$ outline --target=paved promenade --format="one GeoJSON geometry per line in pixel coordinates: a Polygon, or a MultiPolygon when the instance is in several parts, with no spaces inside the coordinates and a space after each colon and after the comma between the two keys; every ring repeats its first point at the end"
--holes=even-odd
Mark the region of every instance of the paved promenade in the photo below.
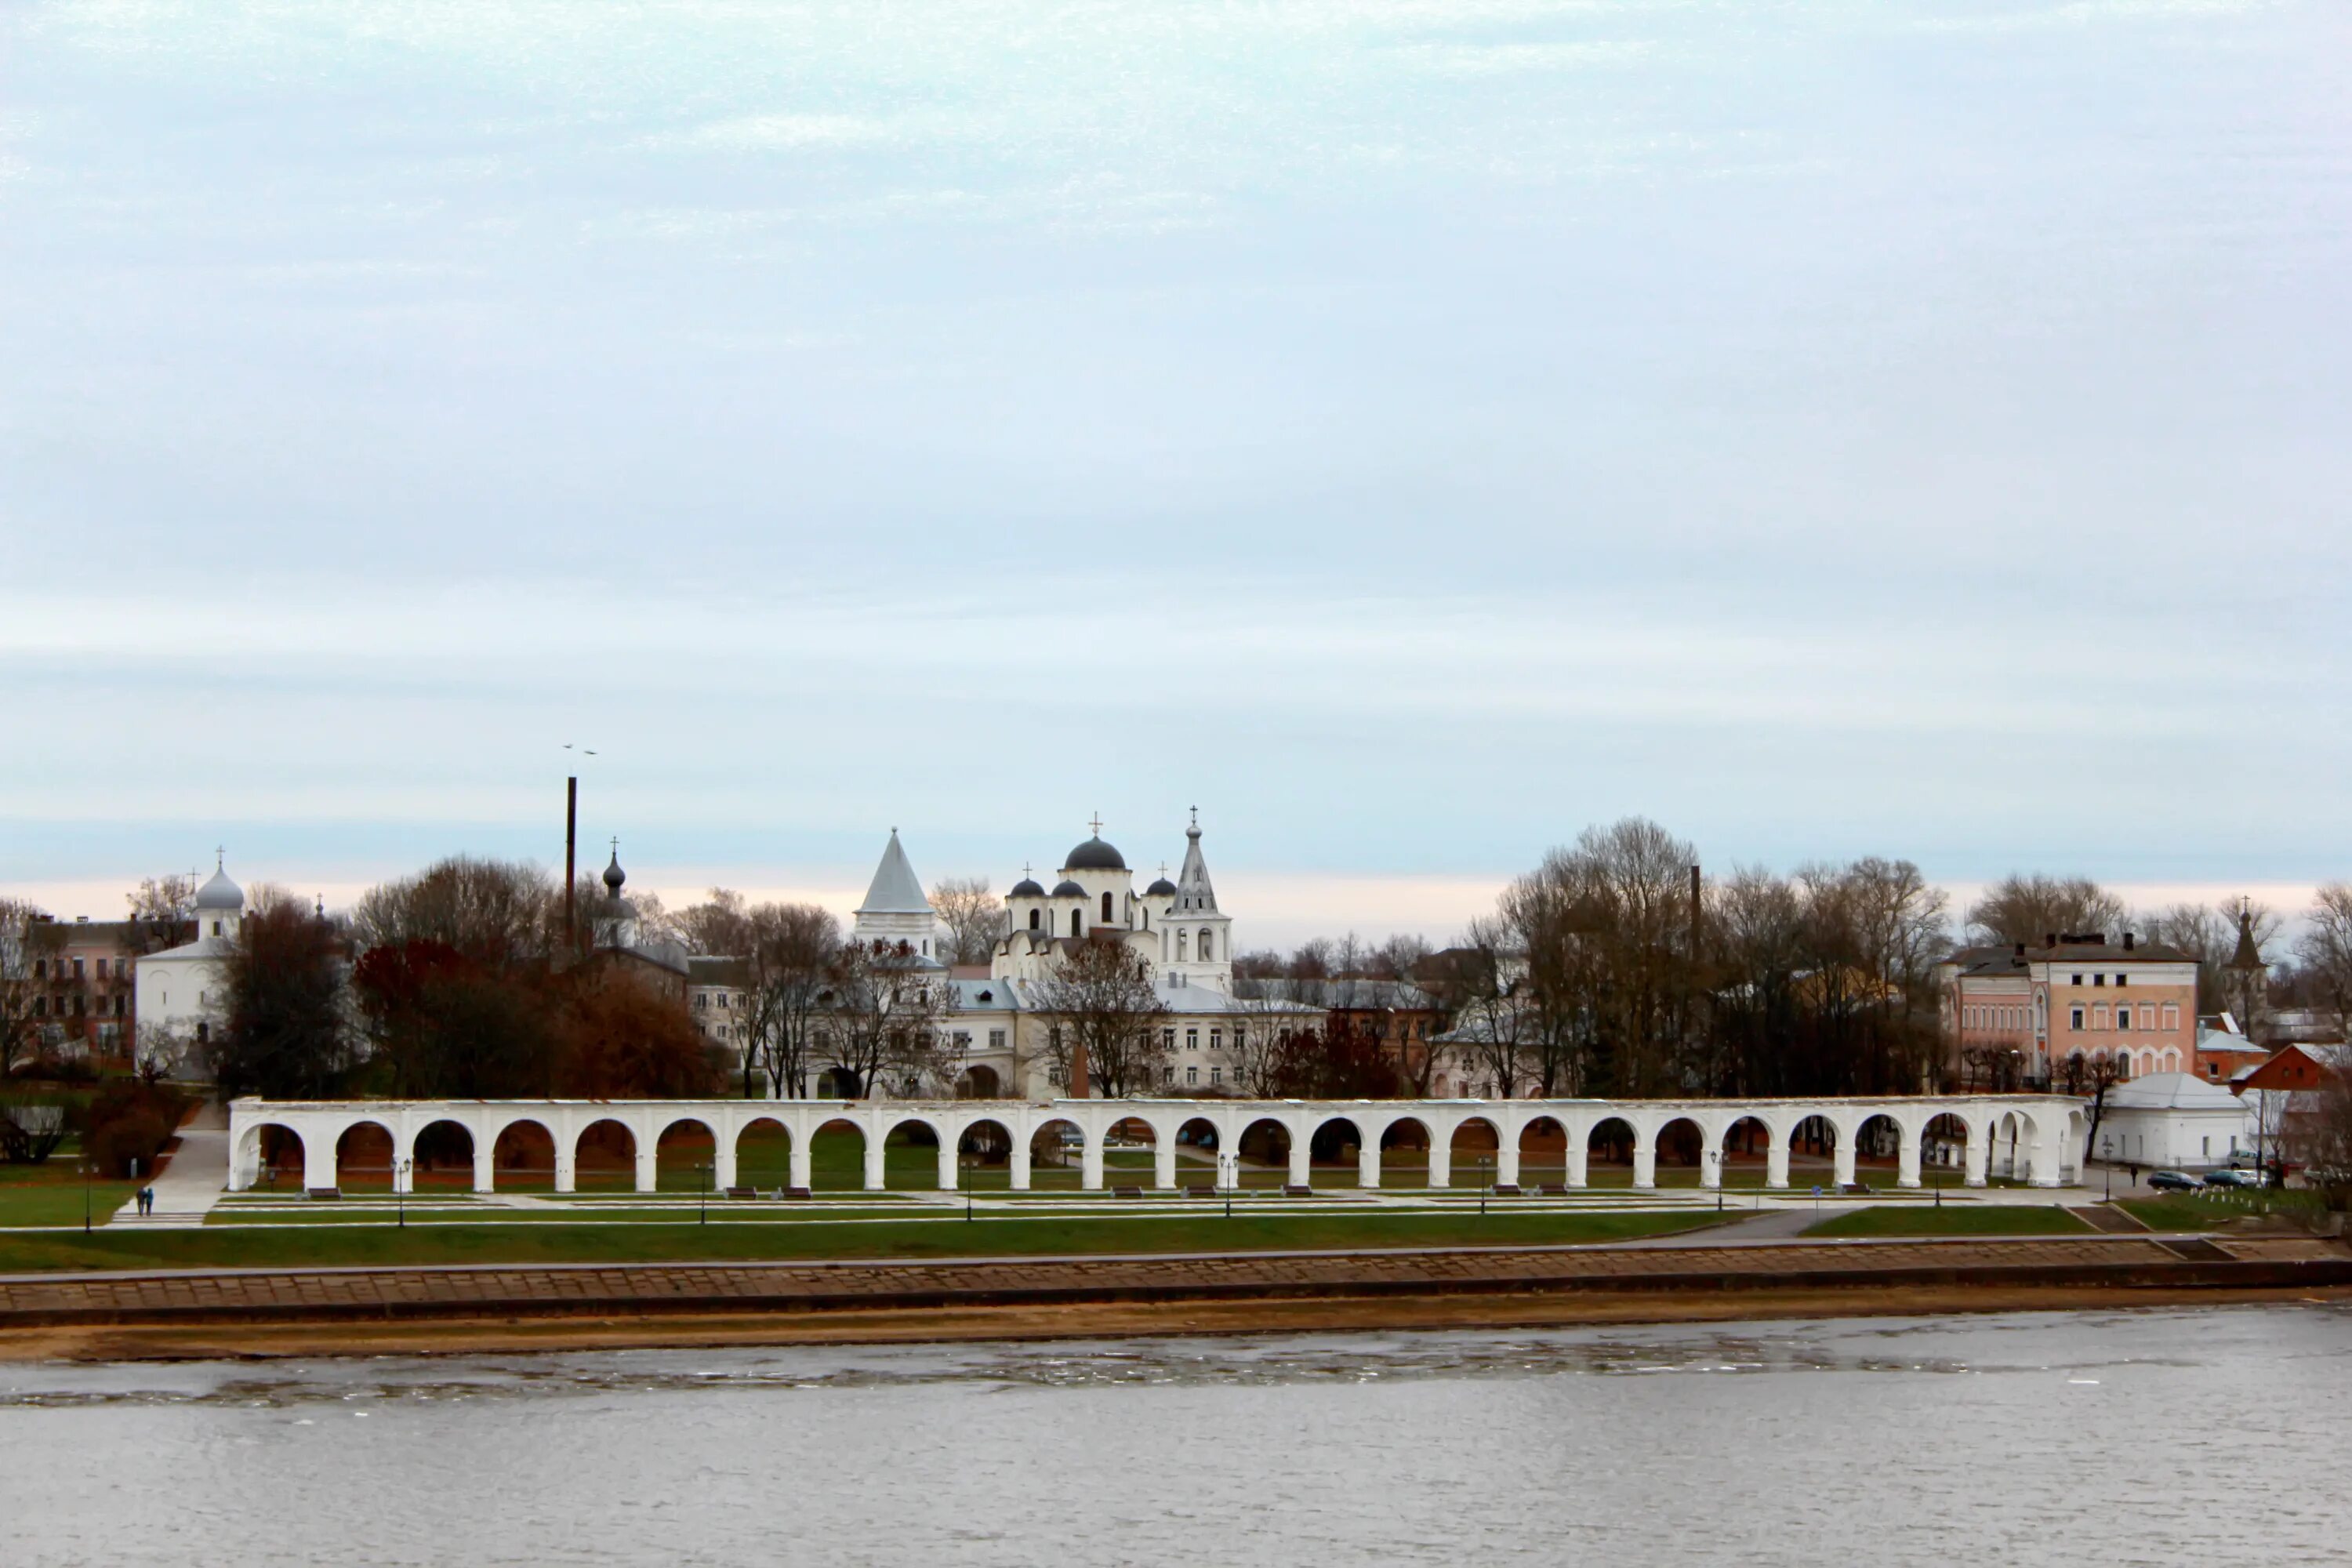
{"type": "Polygon", "coordinates": [[[1586,1290],[1685,1290],[1995,1283],[2242,1288],[2352,1284],[2352,1252],[2327,1241],[2144,1236],[1989,1240],[1864,1240],[1756,1245],[1374,1249],[1316,1252],[835,1262],[238,1269],[0,1277],[0,1328],[70,1323],[220,1322],[701,1312],[793,1312],[989,1305],[1403,1296],[1586,1290]]]}

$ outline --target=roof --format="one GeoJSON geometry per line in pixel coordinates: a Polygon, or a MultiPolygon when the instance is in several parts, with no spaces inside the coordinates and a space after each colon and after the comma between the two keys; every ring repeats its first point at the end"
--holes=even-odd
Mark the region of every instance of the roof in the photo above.
{"type": "Polygon", "coordinates": [[[930,913],[930,906],[894,827],[864,900],[856,912],[861,914],[902,913],[930,913]]]}
{"type": "Polygon", "coordinates": [[[1345,1011],[1426,1011],[1437,1008],[1435,998],[1410,982],[1358,976],[1340,976],[1307,979],[1279,978],[1237,978],[1234,988],[1240,995],[1279,997],[1328,1009],[1345,1011]]]}
{"type": "Polygon", "coordinates": [[[1008,898],[1034,897],[1045,897],[1045,889],[1032,878],[1025,877],[1011,888],[1008,898]]]}
{"type": "Polygon", "coordinates": [[[1065,858],[1064,869],[1087,868],[1126,871],[1128,868],[1121,854],[1116,847],[1096,836],[1074,847],[1065,858]]]}
{"type": "Polygon", "coordinates": [[[242,910],[246,897],[238,885],[226,876],[225,869],[217,868],[215,875],[205,883],[195,895],[194,907],[198,910],[242,910]]]}
{"type": "Polygon", "coordinates": [[[1179,911],[1217,913],[1217,903],[1201,848],[1202,831],[1195,819],[1187,829],[1187,848],[1177,883],[1175,909],[1179,911]]]}
{"type": "Polygon", "coordinates": [[[2104,964],[2140,963],[2195,963],[2194,956],[2163,943],[2136,942],[2128,947],[2117,942],[2062,941],[2053,944],[2004,944],[1965,947],[1955,951],[1943,961],[1966,972],[1982,973],[2021,969],[2034,963],[2095,963],[2104,964]]]}
{"type": "Polygon", "coordinates": [[[2179,1110],[2242,1113],[2243,1102],[2226,1089],[2185,1072],[2164,1072],[2132,1079],[2108,1089],[2105,1097],[2105,1110],[2179,1110]]]}
{"type": "Polygon", "coordinates": [[[1073,897],[1084,898],[1087,890],[1073,879],[1065,879],[1056,885],[1051,895],[1055,898],[1073,897]]]}
{"type": "Polygon", "coordinates": [[[1172,896],[1178,891],[1174,884],[1162,876],[1152,882],[1146,889],[1146,896],[1172,896]]]}
{"type": "Polygon", "coordinates": [[[750,984],[750,965],[747,958],[716,955],[690,955],[687,960],[689,980],[698,984],[744,989],[750,984]]]}

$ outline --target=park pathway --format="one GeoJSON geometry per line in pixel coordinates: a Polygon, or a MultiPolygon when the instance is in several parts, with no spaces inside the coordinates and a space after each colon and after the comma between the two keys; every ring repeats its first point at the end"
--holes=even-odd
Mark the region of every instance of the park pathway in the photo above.
{"type": "Polygon", "coordinates": [[[205,1216],[223,1196],[229,1174],[229,1136],[226,1115],[220,1104],[207,1100],[179,1131],[178,1147],[168,1155],[162,1173],[152,1183],[155,1194],[154,1213],[149,1216],[139,1215],[135,1198],[125,1202],[108,1223],[113,1226],[153,1229],[200,1228],[205,1216]]]}

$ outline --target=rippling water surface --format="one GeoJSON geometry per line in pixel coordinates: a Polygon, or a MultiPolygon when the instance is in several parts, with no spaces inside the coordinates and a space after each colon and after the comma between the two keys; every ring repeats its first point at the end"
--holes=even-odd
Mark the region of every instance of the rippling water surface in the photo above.
{"type": "Polygon", "coordinates": [[[1531,1332],[1461,1332],[844,1350],[681,1352],[168,1366],[0,1368],[0,1563],[817,1563],[1289,1564],[1378,1563],[2266,1563],[2352,1562],[2352,1311],[2315,1307],[1531,1332]]]}

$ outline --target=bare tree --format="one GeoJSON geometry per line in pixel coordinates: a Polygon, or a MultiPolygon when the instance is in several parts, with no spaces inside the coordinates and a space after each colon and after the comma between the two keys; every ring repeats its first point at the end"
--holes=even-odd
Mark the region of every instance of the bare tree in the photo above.
{"type": "Polygon", "coordinates": [[[37,906],[16,899],[0,898],[0,1079],[38,1053],[43,1024],[40,1002],[44,990],[35,984],[32,974],[30,930],[46,916],[37,906]]]}
{"type": "Polygon", "coordinates": [[[669,917],[669,922],[690,953],[733,957],[748,953],[757,937],[753,914],[742,894],[724,888],[710,888],[705,901],[686,907],[669,917]]]}
{"type": "Polygon", "coordinates": [[[771,1099],[805,1098],[841,942],[838,924],[829,912],[813,904],[762,904],[747,911],[745,1021],[741,1028],[753,1061],[765,1074],[771,1099]]]}
{"type": "Polygon", "coordinates": [[[1150,965],[1121,941],[1110,937],[1070,940],[1062,944],[1050,973],[1035,986],[1042,1012],[1050,1017],[1045,1055],[1059,1079],[1075,1092],[1081,1083],[1114,1100],[1150,1092],[1162,1086],[1170,1062],[1160,1023],[1168,1012],[1154,986],[1150,965]]]}
{"type": "Polygon", "coordinates": [[[178,944],[193,928],[197,879],[193,874],[174,874],[142,879],[137,889],[125,897],[136,934],[131,944],[140,957],[178,944]]]}
{"type": "Polygon", "coordinates": [[[2339,1031],[2352,1031],[2352,883],[2335,881],[2320,886],[2294,947],[2304,969],[2324,999],[2322,1005],[2333,1015],[2339,1031]]]}
{"type": "Polygon", "coordinates": [[[846,942],[836,951],[821,1003],[825,1009],[817,1032],[820,1058],[846,1077],[856,1096],[871,1098],[880,1091],[910,1092],[941,1070],[943,1046],[938,1027],[951,1001],[947,979],[907,943],[877,941],[846,942]]]}
{"type": "Polygon", "coordinates": [[[1276,1086],[1282,1081],[1290,1046],[1300,1034],[1318,1030],[1325,1017],[1307,998],[1318,993],[1324,983],[1264,979],[1247,985],[1229,1017],[1232,1039],[1225,1057],[1235,1092],[1245,1098],[1277,1098],[1276,1086]]]}
{"type": "Polygon", "coordinates": [[[1461,959],[1456,975],[1463,988],[1458,995],[1454,1032],[1467,1042],[1455,1047],[1458,1055],[1468,1061],[1497,1098],[1513,1096],[1524,1072],[1526,1050],[1521,1038],[1521,1000],[1516,995],[1511,973],[1515,960],[1514,932],[1500,918],[1475,921],[1456,947],[1461,959]]]}
{"type": "Polygon", "coordinates": [[[1008,928],[1005,905],[992,893],[986,878],[946,879],[936,884],[929,897],[931,907],[950,933],[951,952],[949,962],[961,964],[986,963],[1008,928]]]}
{"type": "Polygon", "coordinates": [[[2325,1194],[2328,1210],[2341,1215],[2352,1203],[2352,1060],[2339,1056],[2329,1068],[2319,1089],[2307,1091],[2311,1103],[2308,1112],[2298,1119],[2298,1152],[2304,1163],[2306,1182],[2325,1194]]]}
{"type": "Polygon", "coordinates": [[[1967,914],[1971,933],[1986,942],[2041,944],[2050,935],[2117,932],[2126,915],[2122,900],[2087,878],[2059,878],[2038,874],[2011,874],[1990,888],[1967,914]]]}

